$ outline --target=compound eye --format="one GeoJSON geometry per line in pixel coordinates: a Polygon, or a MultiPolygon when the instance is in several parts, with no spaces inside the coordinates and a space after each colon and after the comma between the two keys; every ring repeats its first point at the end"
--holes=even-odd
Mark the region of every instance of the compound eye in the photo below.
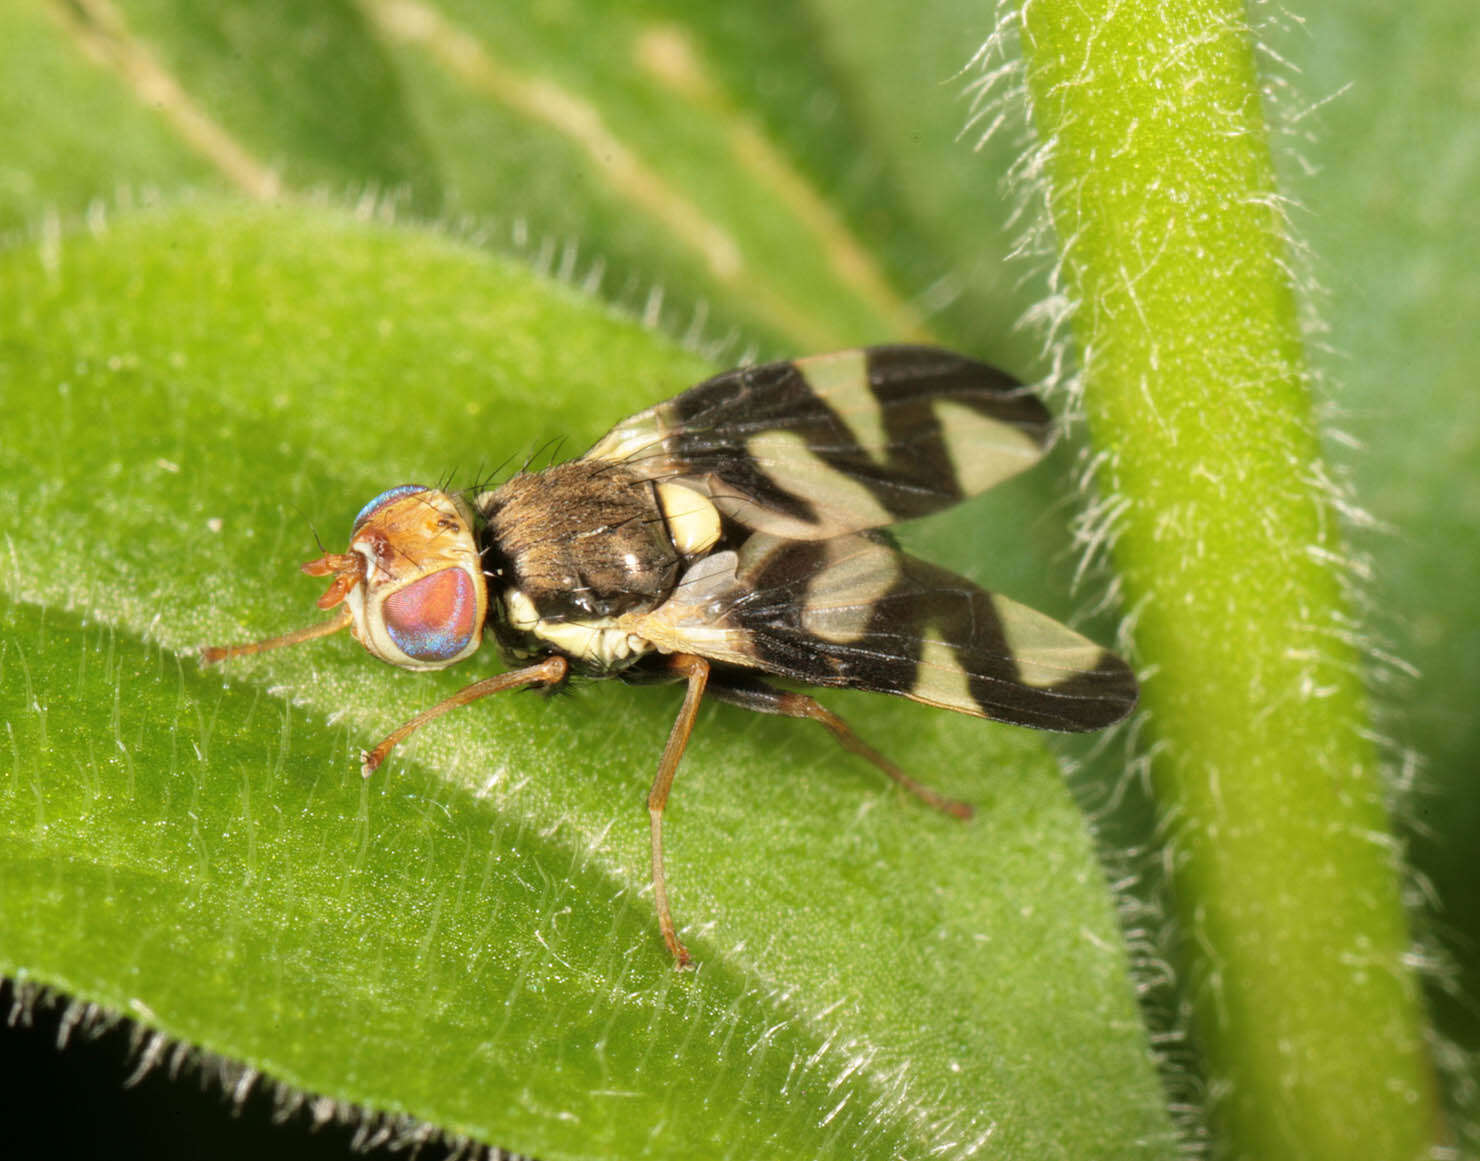
{"type": "Polygon", "coordinates": [[[467,650],[477,631],[477,593],[472,579],[463,568],[452,566],[423,577],[386,597],[382,605],[384,623],[391,641],[407,656],[422,662],[445,662],[453,660],[467,650]]]}

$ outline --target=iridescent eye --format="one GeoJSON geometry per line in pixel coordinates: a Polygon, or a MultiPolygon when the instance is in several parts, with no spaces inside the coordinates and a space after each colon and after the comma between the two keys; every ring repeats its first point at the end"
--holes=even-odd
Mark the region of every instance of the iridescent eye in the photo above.
{"type": "Polygon", "coordinates": [[[357,515],[354,522],[352,532],[357,532],[374,513],[385,505],[394,500],[412,493],[428,491],[423,485],[408,484],[395,487],[381,493],[366,504],[357,515]]]}
{"type": "Polygon", "coordinates": [[[392,642],[407,656],[423,662],[451,661],[465,651],[477,629],[477,595],[473,581],[462,567],[449,567],[424,577],[387,596],[382,606],[385,627],[392,642]]]}

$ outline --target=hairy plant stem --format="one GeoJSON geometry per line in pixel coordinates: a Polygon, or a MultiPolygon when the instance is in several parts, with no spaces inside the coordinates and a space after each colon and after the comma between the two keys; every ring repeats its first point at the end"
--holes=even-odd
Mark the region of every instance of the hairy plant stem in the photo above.
{"type": "Polygon", "coordinates": [[[1048,197],[1083,360],[1086,409],[1095,441],[1106,452],[1099,482],[1129,605],[1135,612],[1136,658],[1150,672],[1144,688],[1154,783],[1164,807],[1188,998],[1206,1071],[1220,1155],[1243,1158],[1411,1158],[1424,1155],[1436,1136],[1436,1091],[1424,1049],[1418,988],[1404,961],[1409,939],[1345,584],[1341,532],[1308,387],[1282,206],[1274,184],[1254,53],[1243,4],[1184,0],[1154,5],[1046,1],[1024,5],[1021,31],[1036,132],[1046,146],[1048,197]]]}

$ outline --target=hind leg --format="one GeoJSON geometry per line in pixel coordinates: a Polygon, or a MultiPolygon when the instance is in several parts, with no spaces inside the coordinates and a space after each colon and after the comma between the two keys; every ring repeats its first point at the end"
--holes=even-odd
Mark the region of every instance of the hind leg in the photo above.
{"type": "Polygon", "coordinates": [[[706,690],[711,697],[759,713],[812,720],[824,725],[846,749],[868,760],[906,790],[931,807],[959,819],[969,819],[975,811],[971,805],[944,796],[917,781],[861,739],[844,720],[808,695],[778,689],[757,678],[736,673],[713,670],[706,690]]]}

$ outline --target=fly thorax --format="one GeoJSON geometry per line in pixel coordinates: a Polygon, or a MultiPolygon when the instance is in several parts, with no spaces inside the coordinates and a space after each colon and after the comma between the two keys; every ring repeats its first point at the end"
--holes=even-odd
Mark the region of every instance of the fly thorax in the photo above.
{"type": "Polygon", "coordinates": [[[718,516],[707,499],[683,488],[643,479],[622,465],[604,461],[578,460],[535,473],[518,475],[477,502],[487,522],[489,564],[497,588],[518,590],[545,623],[590,622],[654,609],[671,595],[686,560],[710,546],[718,534],[718,516]],[[713,534],[709,535],[705,513],[712,516],[713,534]]]}
{"type": "Polygon", "coordinates": [[[498,595],[501,616],[495,630],[501,644],[512,658],[527,658],[554,650],[572,659],[588,674],[607,675],[625,668],[654,650],[655,646],[623,625],[621,618],[596,618],[553,620],[542,617],[528,597],[518,588],[506,588],[498,595]]]}

